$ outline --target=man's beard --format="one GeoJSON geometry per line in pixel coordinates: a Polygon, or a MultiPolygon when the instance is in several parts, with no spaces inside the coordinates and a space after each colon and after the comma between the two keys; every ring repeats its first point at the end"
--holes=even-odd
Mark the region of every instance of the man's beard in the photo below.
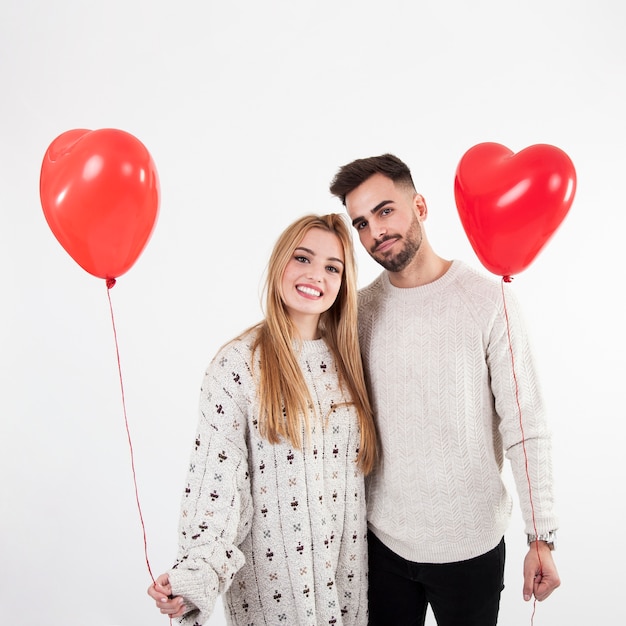
{"type": "MultiPolygon", "coordinates": [[[[404,241],[404,247],[395,256],[381,257],[376,256],[375,249],[370,251],[372,258],[388,271],[393,272],[399,272],[406,268],[415,256],[422,242],[423,234],[416,216],[409,229],[404,237],[399,239],[404,241]]],[[[377,245],[394,237],[388,237],[376,243],[377,245]]]]}

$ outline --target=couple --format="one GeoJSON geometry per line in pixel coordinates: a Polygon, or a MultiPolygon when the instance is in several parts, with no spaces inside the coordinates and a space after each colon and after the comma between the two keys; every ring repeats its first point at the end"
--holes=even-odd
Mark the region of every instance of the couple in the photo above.
{"type": "Polygon", "coordinates": [[[351,234],[342,215],[304,216],[287,228],[276,243],[268,265],[265,319],[220,349],[205,373],[200,396],[200,416],[182,504],[177,563],[147,590],[161,612],[190,626],[206,623],[221,592],[229,625],[346,626],[423,624],[429,603],[439,626],[496,625],[504,572],[504,536],[511,511],[511,499],[500,479],[504,455],[512,466],[529,542],[523,575],[523,597],[543,600],[561,583],[551,555],[557,523],[553,508],[550,440],[529,347],[516,301],[508,290],[506,312],[500,286],[459,262],[436,256],[425,235],[426,202],[416,191],[407,165],[391,154],[355,160],[338,170],[330,191],[342,201],[364,248],[386,271],[358,293],[358,324],[355,262],[351,234]]]}

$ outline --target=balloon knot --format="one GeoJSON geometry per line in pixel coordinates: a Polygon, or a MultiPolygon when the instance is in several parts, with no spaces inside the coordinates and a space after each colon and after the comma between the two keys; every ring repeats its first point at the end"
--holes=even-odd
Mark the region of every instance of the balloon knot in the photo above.
{"type": "Polygon", "coordinates": [[[507,276],[503,276],[503,281],[507,283],[508,283],[512,282],[513,278],[512,276],[506,275],[507,276]]]}
{"type": "Polygon", "coordinates": [[[111,289],[116,283],[116,279],[114,278],[108,278],[107,277],[106,282],[107,289],[111,289]]]}

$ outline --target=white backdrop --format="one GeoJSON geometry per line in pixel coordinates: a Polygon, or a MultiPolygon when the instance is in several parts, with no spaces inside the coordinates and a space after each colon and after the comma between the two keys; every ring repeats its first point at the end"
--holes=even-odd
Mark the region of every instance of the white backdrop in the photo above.
{"type": "MultiPolygon", "coordinates": [[[[155,576],[172,564],[175,555],[178,507],[195,426],[199,386],[204,368],[220,344],[260,318],[260,281],[274,238],[289,221],[306,212],[343,211],[327,187],[338,166],[352,159],[392,151],[408,163],[429,206],[428,233],[436,252],[481,267],[463,232],[453,201],[453,176],[461,155],[474,144],[494,140],[516,151],[536,143],[555,144],[570,155],[578,172],[578,191],[568,217],[536,261],[513,282],[528,319],[554,431],[557,492],[561,522],[557,559],[563,586],[537,608],[534,625],[624,623],[624,536],[623,393],[625,334],[620,267],[624,238],[625,104],[625,7],[615,0],[405,0],[265,0],[167,2],[163,0],[3,0],[0,23],[0,261],[2,265],[0,437],[0,603],[3,625],[106,626],[167,625],[144,592],[150,582],[134,490],[105,283],[82,270],[59,245],[44,220],[38,189],[41,160],[51,140],[71,128],[120,128],[138,137],[150,150],[161,177],[161,209],[154,235],[138,261],[110,292],[116,321],[129,421],[150,561],[155,576]]],[[[508,561],[500,624],[529,626],[532,606],[521,599],[521,568],[525,547],[518,507],[507,536],[508,561]]],[[[359,250],[361,286],[378,274],[377,265],[359,250]]],[[[225,624],[220,603],[208,624],[225,624]]]]}

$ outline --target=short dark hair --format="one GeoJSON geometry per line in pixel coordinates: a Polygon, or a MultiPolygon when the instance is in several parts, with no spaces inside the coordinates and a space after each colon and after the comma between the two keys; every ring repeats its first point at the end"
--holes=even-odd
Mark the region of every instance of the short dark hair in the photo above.
{"type": "Polygon", "coordinates": [[[375,174],[380,173],[393,181],[409,188],[415,192],[415,186],[408,166],[395,155],[387,153],[382,155],[359,159],[353,161],[341,167],[336,174],[330,185],[330,192],[341,200],[345,206],[346,195],[375,174]]]}

